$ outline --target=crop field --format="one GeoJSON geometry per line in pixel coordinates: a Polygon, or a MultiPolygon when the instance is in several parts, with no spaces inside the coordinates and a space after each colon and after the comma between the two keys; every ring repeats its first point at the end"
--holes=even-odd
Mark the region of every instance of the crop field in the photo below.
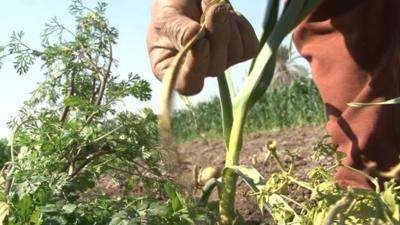
{"type": "MultiPolygon", "coordinates": [[[[323,103],[308,71],[292,58],[293,48],[281,44],[294,27],[316,7],[321,0],[303,0],[289,1],[282,11],[278,0],[270,0],[267,6],[263,32],[260,37],[261,51],[252,61],[242,87],[236,90],[227,74],[218,75],[219,95],[210,100],[193,105],[185,98],[187,109],[175,110],[171,108],[173,84],[186,53],[206,30],[203,25],[199,32],[178,54],[163,80],[162,103],[159,115],[149,107],[134,111],[120,108],[119,103],[128,97],[143,103],[152,99],[150,82],[135,73],[119,75],[113,71],[120,65],[114,55],[119,36],[118,29],[112,26],[107,17],[107,3],[101,2],[90,8],[80,0],[72,0],[68,11],[75,21],[72,27],[55,18],[44,26],[40,47],[35,48],[26,43],[25,32],[13,32],[8,43],[2,43],[0,47],[0,60],[9,59],[17,74],[28,74],[36,63],[40,63],[43,79],[7,125],[13,130],[9,139],[0,139],[0,225],[251,225],[273,225],[388,224],[400,225],[400,187],[395,180],[399,173],[400,165],[380,174],[389,179],[380,185],[376,178],[343,164],[343,156],[324,131],[326,120],[323,103]],[[334,182],[333,173],[341,166],[367,177],[374,186],[374,190],[340,187],[334,182]]],[[[381,103],[354,103],[353,107],[373,107],[378,104],[399,104],[399,99],[381,103]]],[[[213,4],[227,1],[215,0],[213,4]]]]}
{"type": "MultiPolygon", "coordinates": [[[[314,126],[318,127],[324,125],[326,118],[323,105],[317,90],[312,80],[304,77],[300,77],[285,86],[278,89],[272,89],[266,92],[260,100],[249,113],[245,126],[245,132],[250,133],[262,131],[269,131],[310,126],[314,126]]],[[[214,98],[208,102],[203,102],[191,107],[187,109],[176,111],[173,118],[174,132],[178,142],[185,142],[194,138],[205,137],[220,137],[222,133],[220,103],[218,98],[214,98]]]]}

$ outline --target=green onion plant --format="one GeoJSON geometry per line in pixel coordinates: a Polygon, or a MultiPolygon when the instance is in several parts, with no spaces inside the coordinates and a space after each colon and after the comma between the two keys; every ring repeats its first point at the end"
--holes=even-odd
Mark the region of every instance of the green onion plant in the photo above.
{"type": "MultiPolygon", "coordinates": [[[[275,55],[282,41],[322,0],[289,0],[280,14],[280,0],[269,0],[266,9],[263,27],[263,32],[260,38],[260,44],[261,48],[258,55],[254,58],[250,66],[249,72],[242,87],[235,94],[233,84],[228,81],[227,75],[223,74],[217,77],[218,80],[220,99],[223,122],[223,133],[226,151],[225,167],[222,174],[222,179],[218,180],[211,180],[220,184],[216,185],[206,185],[206,187],[213,187],[218,186],[220,191],[219,216],[219,223],[222,225],[230,225],[235,223],[236,219],[234,204],[235,200],[236,182],[239,175],[247,177],[252,177],[253,170],[243,166],[239,166],[239,157],[242,146],[243,130],[247,114],[249,111],[262,96],[268,88],[274,73],[275,65],[275,55]]],[[[161,135],[163,135],[163,140],[170,140],[171,136],[170,114],[171,96],[171,91],[179,69],[179,64],[183,60],[185,53],[206,31],[202,28],[199,32],[180,53],[175,60],[176,64],[172,66],[164,81],[164,89],[162,101],[162,112],[160,118],[161,135]]],[[[251,185],[256,188],[259,181],[255,175],[251,185]]],[[[229,1],[214,0],[209,4],[223,3],[229,3],[229,1]]],[[[207,193],[212,190],[204,190],[207,193]]]]}

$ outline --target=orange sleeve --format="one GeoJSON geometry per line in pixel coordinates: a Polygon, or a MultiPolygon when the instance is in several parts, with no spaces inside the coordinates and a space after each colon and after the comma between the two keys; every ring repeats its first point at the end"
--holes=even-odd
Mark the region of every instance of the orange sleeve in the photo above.
{"type": "MultiPolygon", "coordinates": [[[[313,78],[319,90],[325,105],[329,122],[326,127],[328,132],[332,137],[332,141],[339,145],[339,150],[347,154],[345,163],[360,170],[367,170],[365,162],[374,162],[378,170],[386,170],[399,163],[400,143],[400,106],[369,107],[360,109],[349,107],[346,103],[355,102],[372,102],[386,100],[400,96],[400,0],[327,0],[296,28],[294,36],[295,43],[299,51],[311,64],[313,78]]],[[[353,172],[343,169],[338,169],[336,176],[337,182],[345,186],[368,188],[372,185],[363,177],[353,172]]]]}

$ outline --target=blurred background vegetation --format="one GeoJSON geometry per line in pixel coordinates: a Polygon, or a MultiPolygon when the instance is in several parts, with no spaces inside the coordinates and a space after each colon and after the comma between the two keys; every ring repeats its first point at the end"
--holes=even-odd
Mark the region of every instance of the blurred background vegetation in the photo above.
{"type": "MultiPolygon", "coordinates": [[[[292,48],[283,45],[278,51],[277,56],[277,63],[274,77],[268,90],[252,109],[248,115],[245,127],[245,133],[275,130],[308,126],[322,126],[326,122],[326,118],[323,104],[316,87],[310,76],[309,71],[304,67],[296,62],[292,55],[292,48]]],[[[221,137],[222,133],[220,106],[218,97],[214,97],[212,100],[194,105],[190,105],[185,109],[177,110],[174,115],[173,124],[176,137],[179,142],[189,141],[199,136],[216,138],[221,137]]]]}

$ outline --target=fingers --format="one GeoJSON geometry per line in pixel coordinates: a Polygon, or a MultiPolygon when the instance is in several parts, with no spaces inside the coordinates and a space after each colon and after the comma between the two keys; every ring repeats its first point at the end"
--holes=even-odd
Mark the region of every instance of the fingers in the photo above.
{"type": "MultiPolygon", "coordinates": [[[[244,46],[243,45],[240,31],[236,23],[236,21],[230,22],[231,26],[231,32],[230,39],[228,47],[228,52],[227,67],[229,67],[233,65],[242,61],[243,57],[244,46]]],[[[233,17],[234,21],[235,20],[237,19],[233,17]]]]}
{"type": "Polygon", "coordinates": [[[200,24],[184,16],[176,16],[172,18],[171,18],[168,23],[165,24],[161,29],[160,34],[164,35],[170,39],[176,49],[181,49],[189,42],[191,38],[195,36],[196,34],[200,29],[200,24]]]}
{"type": "Polygon", "coordinates": [[[162,81],[163,77],[166,73],[171,65],[174,58],[177,53],[177,51],[169,48],[165,48],[157,47],[156,48],[152,48],[149,52],[151,66],[153,73],[156,77],[158,80],[162,81]]]}
{"type": "MultiPolygon", "coordinates": [[[[202,38],[204,39],[199,40],[188,53],[180,69],[179,74],[177,74],[177,80],[175,84],[175,89],[180,93],[184,95],[193,95],[198,93],[202,90],[205,76],[207,72],[209,64],[210,49],[210,45],[208,39],[202,38]]],[[[162,80],[163,76],[167,73],[171,66],[175,58],[177,52],[174,50],[162,48],[156,48],[150,52],[150,56],[153,72],[159,80],[162,80]]]]}
{"type": "Polygon", "coordinates": [[[258,53],[259,49],[259,42],[256,34],[254,30],[249,22],[245,17],[240,14],[236,12],[236,22],[239,32],[240,30],[240,35],[243,48],[243,54],[242,59],[243,61],[249,59],[253,57],[258,53]]]}
{"type": "Polygon", "coordinates": [[[255,32],[250,24],[245,17],[231,9],[230,5],[226,4],[218,4],[211,6],[208,9],[206,6],[209,0],[202,0],[203,10],[207,10],[206,25],[208,32],[207,36],[210,41],[210,61],[208,73],[209,76],[216,76],[222,74],[228,67],[251,58],[256,55],[259,49],[259,43],[255,32]]]}
{"type": "Polygon", "coordinates": [[[193,95],[199,93],[202,89],[204,84],[204,80],[209,66],[210,58],[210,41],[204,38],[199,40],[189,52],[186,57],[185,61],[181,68],[180,74],[178,75],[178,79],[175,87],[178,92],[184,95],[193,95]]]}
{"type": "MultiPolygon", "coordinates": [[[[153,72],[159,80],[162,80],[164,75],[167,73],[180,49],[181,49],[196,35],[200,28],[199,20],[201,15],[200,1],[197,8],[192,2],[187,0],[181,1],[176,1],[160,0],[154,2],[152,16],[152,20],[149,28],[147,42],[151,65],[153,72]]],[[[207,74],[209,58],[209,51],[210,47],[208,39],[199,40],[187,54],[179,71],[175,85],[175,89],[182,94],[191,95],[198,93],[202,89],[204,82],[205,74],[207,74]]]]}
{"type": "MultiPolygon", "coordinates": [[[[210,58],[210,44],[208,39],[204,38],[199,40],[187,54],[179,71],[175,85],[175,89],[180,93],[186,95],[193,95],[199,93],[203,87],[205,77],[208,70],[210,58]]],[[[159,35],[158,34],[156,42],[148,41],[150,60],[153,72],[159,80],[162,80],[164,75],[168,72],[178,52],[177,48],[173,47],[169,39],[159,35]]],[[[149,37],[152,35],[150,30],[149,37]]]]}
{"type": "Polygon", "coordinates": [[[155,32],[161,37],[165,38],[169,41],[172,46],[169,46],[178,50],[183,48],[190,40],[200,29],[200,24],[197,22],[186,16],[178,14],[173,10],[169,10],[172,12],[164,12],[155,19],[153,27],[155,28],[155,32]]]}
{"type": "Polygon", "coordinates": [[[210,61],[208,71],[208,76],[215,76],[219,75],[223,73],[227,67],[228,53],[228,47],[231,34],[230,15],[230,9],[229,5],[225,4],[216,4],[208,8],[206,14],[205,22],[208,33],[207,34],[207,38],[209,39],[211,52],[210,53],[210,61]]]}

